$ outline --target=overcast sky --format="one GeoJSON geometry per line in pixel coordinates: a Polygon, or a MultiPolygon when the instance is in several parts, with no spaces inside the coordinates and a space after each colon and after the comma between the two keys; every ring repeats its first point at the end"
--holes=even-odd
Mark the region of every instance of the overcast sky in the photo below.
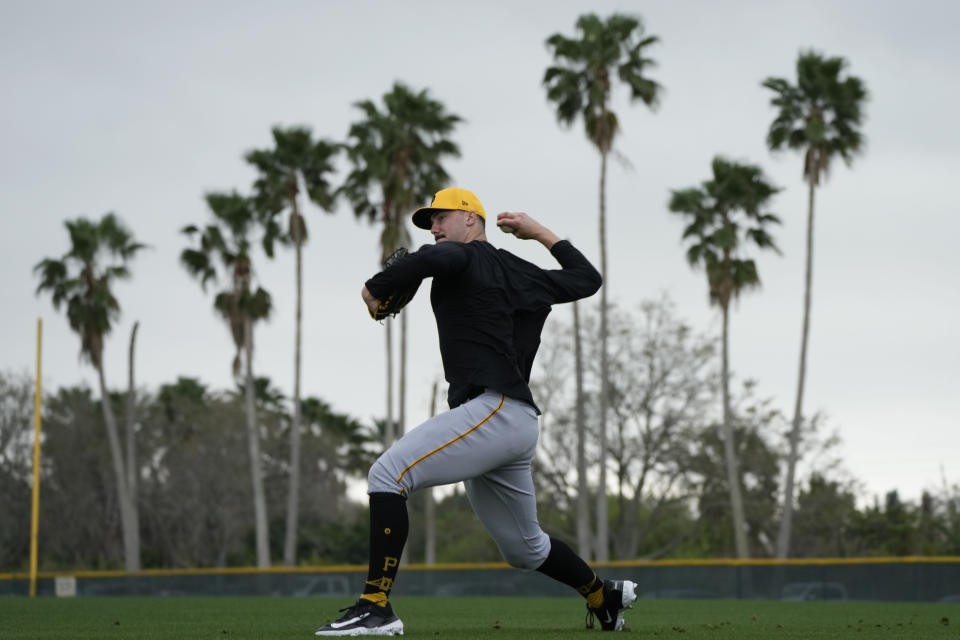
{"type": "MultiPolygon", "coordinates": [[[[623,307],[668,293],[682,318],[702,331],[719,330],[718,313],[707,305],[705,278],[684,263],[681,221],[667,211],[668,191],[702,182],[716,153],[760,165],[782,190],[771,207],[785,223],[773,232],[784,254],[756,257],[764,288],[743,298],[732,315],[731,360],[737,377],[757,379],[760,393],[790,415],[796,381],[801,323],[806,195],[797,153],[769,154],[764,137],[774,113],[761,80],[772,75],[795,80],[795,61],[802,48],[845,57],[868,88],[865,153],[849,168],[838,162],[817,195],[816,248],[806,410],[823,412],[842,437],[846,467],[864,483],[864,500],[897,487],[907,499],[960,479],[960,265],[957,255],[960,133],[955,112],[960,101],[960,4],[949,1],[830,1],[482,2],[0,2],[0,274],[0,370],[33,372],[36,319],[44,319],[43,379],[47,389],[82,383],[96,388],[94,370],[78,361],[79,342],[47,298],[35,297],[34,263],[69,249],[63,220],[115,211],[150,249],[135,259],[132,280],[116,287],[123,314],[106,344],[106,373],[111,387],[126,384],[126,347],[133,321],[139,321],[137,377],[149,389],[186,374],[221,390],[231,385],[232,341],[207,296],[177,262],[185,241],[178,229],[209,219],[202,197],[208,190],[248,190],[255,175],[242,159],[244,151],[271,146],[270,126],[309,125],[318,136],[342,141],[362,99],[378,100],[398,80],[428,92],[465,120],[454,134],[463,156],[448,165],[455,184],[475,191],[488,212],[527,210],[598,262],[597,212],[599,160],[580,128],[559,128],[540,81],[551,60],[543,40],[555,31],[571,35],[576,17],[585,11],[638,13],[661,42],[649,51],[659,64],[651,74],[666,90],[656,112],[616,97],[622,132],[617,147],[632,167],[613,165],[608,175],[609,297],[623,307]]],[[[363,281],[376,271],[378,232],[342,206],[332,215],[309,209],[310,243],[305,251],[304,390],[363,420],[383,415],[383,328],[369,320],[358,293],[363,281]]],[[[258,268],[260,283],[274,295],[275,315],[258,333],[255,369],[292,394],[293,258],[289,252],[258,268]]],[[[411,304],[408,423],[427,417],[430,384],[442,371],[426,295],[411,304]]],[[[548,267],[554,263],[540,246],[495,233],[490,241],[548,267]]],[[[417,245],[431,241],[429,235],[411,228],[417,245]]]]}

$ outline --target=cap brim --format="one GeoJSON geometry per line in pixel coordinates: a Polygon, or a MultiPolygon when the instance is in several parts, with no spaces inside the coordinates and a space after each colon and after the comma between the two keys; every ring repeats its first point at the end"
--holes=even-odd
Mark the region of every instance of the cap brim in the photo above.
{"type": "MultiPolygon", "coordinates": [[[[412,215],[413,224],[419,228],[426,230],[430,230],[432,226],[432,215],[436,213],[450,211],[467,211],[464,209],[456,209],[440,207],[423,207],[415,211],[412,215]]],[[[475,212],[480,219],[486,220],[485,215],[478,212],[475,212]]]]}
{"type": "Polygon", "coordinates": [[[413,224],[417,227],[426,230],[430,230],[432,223],[432,215],[437,212],[450,210],[430,207],[425,207],[416,210],[413,214],[412,217],[413,224]]]}

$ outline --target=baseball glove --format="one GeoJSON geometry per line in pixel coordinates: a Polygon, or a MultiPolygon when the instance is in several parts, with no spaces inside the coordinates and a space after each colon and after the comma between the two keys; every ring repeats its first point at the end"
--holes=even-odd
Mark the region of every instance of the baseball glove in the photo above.
{"type": "MultiPolygon", "coordinates": [[[[370,313],[371,318],[377,321],[381,321],[389,317],[397,315],[413,298],[419,288],[420,282],[415,285],[404,289],[395,290],[380,303],[376,311],[370,313]]],[[[383,264],[383,270],[387,270],[407,254],[407,250],[401,246],[389,256],[386,259],[383,264]]]]}

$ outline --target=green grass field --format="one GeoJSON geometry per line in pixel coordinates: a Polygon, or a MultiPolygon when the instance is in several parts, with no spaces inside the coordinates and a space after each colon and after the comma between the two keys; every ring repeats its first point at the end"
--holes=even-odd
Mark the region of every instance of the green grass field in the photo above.
{"type": "MultiPolygon", "coordinates": [[[[70,599],[9,597],[0,599],[0,639],[122,639],[164,640],[201,638],[226,640],[311,638],[317,627],[337,616],[337,609],[350,603],[342,599],[308,598],[211,597],[199,598],[85,597],[70,599]]],[[[819,639],[828,640],[901,638],[906,640],[947,638],[960,640],[960,604],[849,603],[794,603],[742,601],[644,600],[627,613],[627,638],[728,639],[819,639]]],[[[573,598],[447,598],[397,597],[392,603],[405,624],[406,636],[416,638],[471,640],[530,640],[537,637],[581,639],[600,630],[585,630],[583,602],[573,598]]]]}

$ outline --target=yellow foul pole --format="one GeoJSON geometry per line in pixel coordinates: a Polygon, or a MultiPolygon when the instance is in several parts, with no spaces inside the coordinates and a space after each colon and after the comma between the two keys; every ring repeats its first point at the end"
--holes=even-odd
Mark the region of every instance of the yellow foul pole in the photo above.
{"type": "Polygon", "coordinates": [[[37,351],[35,401],[34,428],[33,468],[32,511],[30,547],[30,596],[35,598],[38,560],[38,527],[39,505],[40,470],[41,430],[41,356],[42,334],[42,319],[38,318],[37,323],[37,351]]]}

